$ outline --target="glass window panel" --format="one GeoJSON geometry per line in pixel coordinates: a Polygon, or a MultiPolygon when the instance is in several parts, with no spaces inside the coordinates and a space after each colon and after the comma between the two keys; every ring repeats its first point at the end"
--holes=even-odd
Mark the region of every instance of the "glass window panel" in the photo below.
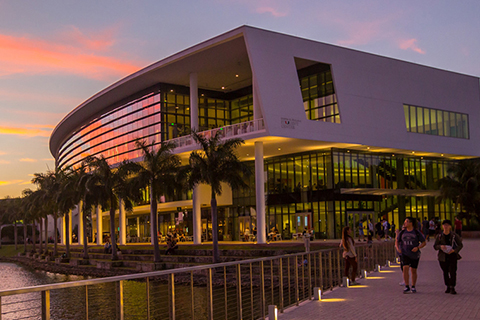
{"type": "Polygon", "coordinates": [[[457,136],[456,121],[455,117],[456,119],[455,113],[451,112],[450,113],[450,118],[449,122],[450,126],[450,135],[451,137],[455,137],[457,136]]]}
{"type": "Polygon", "coordinates": [[[464,114],[462,114],[463,133],[463,138],[469,139],[469,135],[468,120],[468,115],[464,114]]]}
{"type": "Polygon", "coordinates": [[[430,110],[427,108],[423,108],[424,113],[423,116],[424,121],[425,133],[430,134],[432,134],[430,123],[430,110]]]}
{"type": "Polygon", "coordinates": [[[443,112],[441,110],[437,110],[437,127],[438,133],[440,136],[444,136],[444,131],[443,116],[443,112]]]}
{"type": "Polygon", "coordinates": [[[416,107],[414,106],[410,106],[410,124],[411,132],[417,132],[417,128],[416,113],[416,107]]]}
{"type": "Polygon", "coordinates": [[[430,109],[430,121],[431,133],[435,135],[438,135],[437,124],[436,115],[436,110],[432,109],[430,109]]]}
{"type": "Polygon", "coordinates": [[[410,123],[409,110],[409,106],[407,105],[403,105],[404,109],[405,120],[406,124],[407,131],[410,131],[410,123]]]}
{"type": "Polygon", "coordinates": [[[417,132],[420,133],[424,133],[424,129],[423,112],[423,108],[419,107],[417,107],[417,132]]]}
{"type": "Polygon", "coordinates": [[[449,113],[447,111],[443,111],[443,116],[444,136],[450,136],[450,132],[449,117],[449,113]]]}
{"type": "Polygon", "coordinates": [[[459,138],[464,138],[463,133],[462,116],[461,114],[457,113],[456,114],[456,136],[459,138]]]}

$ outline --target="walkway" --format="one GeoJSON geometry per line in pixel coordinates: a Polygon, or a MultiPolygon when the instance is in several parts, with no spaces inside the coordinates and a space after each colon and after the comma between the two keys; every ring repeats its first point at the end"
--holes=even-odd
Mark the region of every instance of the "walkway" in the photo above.
{"type": "Polygon", "coordinates": [[[422,251],[422,255],[418,271],[419,277],[417,284],[418,293],[406,295],[402,293],[403,287],[398,284],[402,280],[401,271],[398,265],[394,264],[380,273],[370,273],[370,279],[360,279],[361,286],[346,288],[338,288],[324,295],[322,301],[308,301],[297,307],[290,308],[283,314],[279,314],[278,319],[282,320],[326,318],[330,320],[339,319],[417,319],[480,319],[480,240],[465,240],[461,254],[463,258],[458,264],[457,283],[457,295],[445,294],[442,272],[436,259],[436,252],[433,248],[433,241],[430,241],[422,251]]]}

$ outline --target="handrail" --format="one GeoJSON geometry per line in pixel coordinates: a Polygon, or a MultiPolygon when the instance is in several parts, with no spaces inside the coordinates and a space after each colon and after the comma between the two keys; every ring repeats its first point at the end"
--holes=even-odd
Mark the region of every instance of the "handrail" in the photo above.
{"type": "MultiPolygon", "coordinates": [[[[342,249],[338,247],[303,252],[205,265],[109,277],[4,290],[0,291],[0,316],[19,312],[21,317],[25,317],[24,310],[30,317],[33,312],[41,310],[41,318],[49,320],[51,311],[65,306],[64,312],[73,311],[72,315],[84,312],[88,320],[90,314],[96,314],[106,307],[114,307],[117,313],[117,318],[122,320],[129,315],[137,316],[141,313],[149,320],[152,312],[166,318],[205,318],[228,318],[227,314],[236,309],[241,318],[265,318],[267,306],[278,305],[281,313],[288,306],[299,305],[300,301],[312,299],[314,291],[331,289],[342,284],[343,268],[342,249]],[[116,300],[108,305],[98,305],[91,297],[95,297],[95,285],[101,285],[107,283],[114,283],[116,300]],[[85,297],[81,305],[71,306],[61,298],[57,290],[81,287],[80,292],[75,289],[75,295],[79,293],[85,297]],[[35,292],[41,294],[41,306],[25,305],[31,297],[15,298],[9,302],[8,297],[35,292]],[[137,289],[145,283],[144,293],[139,295],[137,290],[133,291],[126,280],[143,280],[134,285],[137,289]],[[197,295],[207,300],[207,304],[195,303],[197,295]],[[134,293],[136,303],[140,301],[146,305],[142,307],[131,303],[134,293]],[[51,292],[58,293],[52,295],[55,308],[51,307],[51,292]],[[218,293],[223,289],[223,295],[213,294],[214,290],[218,293]],[[207,291],[200,289],[206,285],[207,291]],[[182,307],[187,303],[189,308],[182,307]]],[[[358,275],[377,269],[379,265],[387,265],[396,258],[393,242],[382,242],[377,244],[357,247],[359,270],[358,275]]]]}
{"type": "MultiPolygon", "coordinates": [[[[33,286],[21,288],[2,290],[0,292],[0,297],[26,293],[68,288],[73,287],[92,285],[101,283],[105,283],[128,280],[132,280],[150,277],[155,277],[188,272],[205,270],[215,268],[233,266],[240,264],[245,264],[256,263],[262,261],[266,261],[275,260],[281,258],[286,258],[305,255],[305,251],[298,253],[294,253],[290,254],[266,257],[227,262],[205,265],[180,268],[147,272],[125,275],[100,278],[88,280],[81,280],[69,282],[43,285],[33,286]]],[[[330,251],[333,249],[323,249],[314,251],[310,251],[311,254],[330,251]]]]}

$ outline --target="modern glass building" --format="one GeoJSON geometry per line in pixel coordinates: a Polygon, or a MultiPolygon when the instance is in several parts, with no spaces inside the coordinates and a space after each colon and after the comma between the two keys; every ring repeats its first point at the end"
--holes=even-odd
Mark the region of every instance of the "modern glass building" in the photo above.
{"type": "MultiPolygon", "coordinates": [[[[190,152],[198,148],[189,135],[192,127],[208,136],[219,131],[223,138],[240,137],[246,142],[237,153],[253,170],[249,190],[231,190],[226,186],[219,200],[220,240],[244,240],[246,229],[258,228],[258,241],[263,242],[271,228],[277,228],[285,240],[306,229],[313,229],[317,238],[340,237],[340,228],[347,224],[356,225],[359,220],[384,218],[399,227],[405,216],[451,218],[453,213],[452,203],[436,201],[439,179],[446,176],[448,165],[455,161],[480,156],[478,127],[470,124],[478,122],[480,111],[480,91],[478,78],[428,67],[250,27],[242,26],[159,61],[113,84],[89,99],[69,113],[56,127],[51,137],[50,148],[58,167],[77,165],[88,155],[103,155],[113,166],[124,160],[141,161],[141,155],[134,142],[140,138],[151,142],[174,141],[177,145],[175,152],[187,163],[190,152]]],[[[164,234],[173,229],[182,230],[198,243],[211,237],[209,186],[199,186],[194,190],[162,199],[158,209],[159,230],[164,234]]],[[[119,210],[117,221],[120,242],[150,240],[149,198],[146,191],[145,202],[137,204],[132,214],[119,210]]],[[[93,234],[108,234],[108,215],[97,210],[93,217],[93,234]]]]}

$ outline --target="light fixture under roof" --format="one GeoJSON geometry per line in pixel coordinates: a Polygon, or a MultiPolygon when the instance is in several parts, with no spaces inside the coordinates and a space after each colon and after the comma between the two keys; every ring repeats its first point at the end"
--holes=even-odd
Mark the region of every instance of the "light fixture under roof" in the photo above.
{"type": "Polygon", "coordinates": [[[414,152],[416,151],[412,151],[412,154],[416,153],[414,152]]]}
{"type": "Polygon", "coordinates": [[[170,92],[174,92],[173,88],[172,90],[171,88],[170,92]]]}
{"type": "Polygon", "coordinates": [[[280,151],[281,149],[279,146],[278,150],[280,151]]]}
{"type": "Polygon", "coordinates": [[[238,78],[240,76],[237,74],[234,76],[238,78]]]}
{"type": "Polygon", "coordinates": [[[370,150],[370,147],[367,147],[367,150],[370,150]]]}
{"type": "Polygon", "coordinates": [[[222,90],[226,88],[224,87],[223,85],[221,88],[222,90]]]}
{"type": "Polygon", "coordinates": [[[441,154],[442,158],[444,155],[445,154],[441,154]]]}

